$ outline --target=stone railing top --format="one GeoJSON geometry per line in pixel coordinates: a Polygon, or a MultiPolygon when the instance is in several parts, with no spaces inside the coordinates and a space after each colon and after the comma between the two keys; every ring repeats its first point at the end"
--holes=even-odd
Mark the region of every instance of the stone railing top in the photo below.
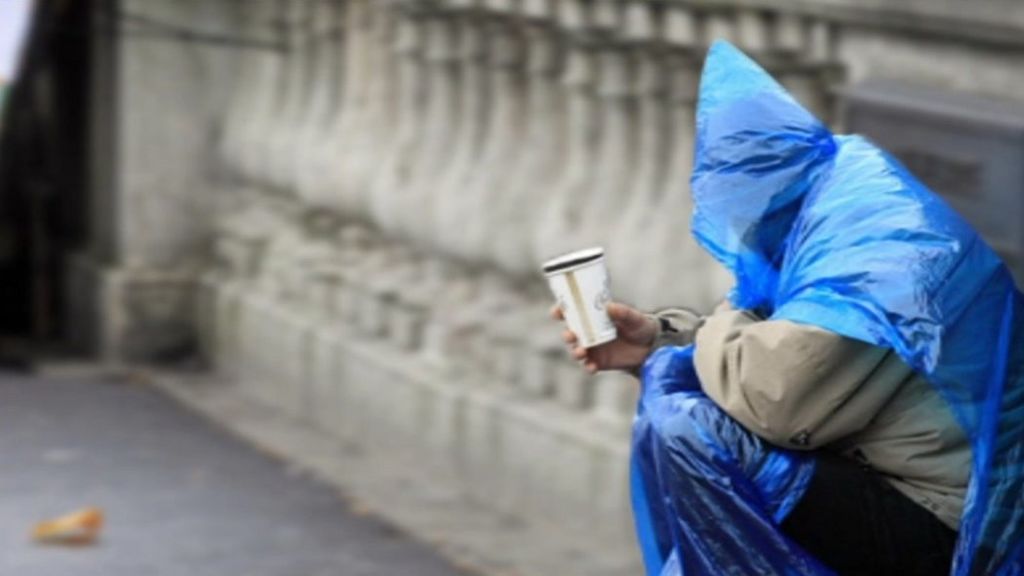
{"type": "Polygon", "coordinates": [[[673,3],[697,9],[712,10],[757,9],[775,13],[790,12],[836,22],[885,29],[892,29],[1024,49],[1024,3],[1017,0],[770,0],[668,0],[673,3]]]}
{"type": "Polygon", "coordinates": [[[654,41],[662,39],[664,14],[660,3],[653,3],[648,0],[632,0],[626,4],[625,11],[624,35],[627,39],[637,41],[654,41]]]}
{"type": "Polygon", "coordinates": [[[698,34],[697,25],[692,12],[679,5],[672,5],[666,10],[665,19],[665,36],[666,40],[676,45],[692,47],[698,43],[698,34]]]}
{"type": "Polygon", "coordinates": [[[518,2],[514,0],[485,0],[485,7],[489,10],[502,13],[512,13],[516,11],[518,2]]]}
{"type": "Polygon", "coordinates": [[[593,15],[593,25],[599,28],[603,28],[617,31],[622,30],[624,23],[624,15],[625,3],[621,0],[592,0],[594,4],[593,15]]]}
{"type": "Polygon", "coordinates": [[[592,16],[590,4],[581,0],[562,0],[558,5],[558,9],[557,18],[560,25],[570,30],[579,30],[590,26],[592,22],[592,16]]]}
{"type": "Polygon", "coordinates": [[[523,0],[521,6],[522,13],[530,18],[545,19],[554,19],[556,12],[556,6],[557,0],[523,0]]]}

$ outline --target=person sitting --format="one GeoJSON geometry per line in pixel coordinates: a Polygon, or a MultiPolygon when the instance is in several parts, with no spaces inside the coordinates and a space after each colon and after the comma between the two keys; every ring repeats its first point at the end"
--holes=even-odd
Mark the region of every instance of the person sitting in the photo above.
{"type": "MultiPolygon", "coordinates": [[[[679,445],[693,449],[686,456],[700,458],[707,435],[721,435],[718,446],[736,445],[725,437],[813,453],[816,460],[813,476],[802,497],[781,524],[784,533],[830,568],[843,575],[937,575],[949,573],[971,467],[971,446],[940,396],[892,351],[844,337],[819,328],[782,320],[763,319],[749,310],[734,310],[726,301],[707,317],[679,308],[646,315],[626,304],[612,302],[606,308],[620,335],[615,341],[587,350],[578,346],[576,335],[566,329],[562,335],[572,354],[589,372],[618,369],[636,373],[651,353],[661,347],[694,345],[694,362],[705,398],[688,407],[694,427],[708,422],[679,445]],[[728,414],[728,419],[708,415],[708,411],[728,414]],[[732,429],[722,435],[722,425],[732,429]]],[[[726,530],[701,533],[703,541],[731,538],[726,530]]],[[[561,320],[558,308],[551,313],[561,320]]]]}

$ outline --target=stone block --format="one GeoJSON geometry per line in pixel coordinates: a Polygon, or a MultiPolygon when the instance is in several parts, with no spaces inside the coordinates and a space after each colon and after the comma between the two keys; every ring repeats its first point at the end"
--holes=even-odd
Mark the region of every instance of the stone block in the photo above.
{"type": "Polygon", "coordinates": [[[470,392],[467,396],[463,414],[463,433],[458,448],[458,471],[464,480],[471,495],[476,499],[485,503],[493,503],[499,500],[499,495],[503,493],[504,456],[503,443],[504,412],[491,393],[470,392]]]}
{"type": "Polygon", "coordinates": [[[385,329],[389,342],[402,351],[414,351],[423,345],[424,329],[427,319],[427,310],[414,304],[401,300],[395,299],[385,318],[387,325],[385,329]]]}
{"type": "Polygon", "coordinates": [[[310,408],[309,389],[313,327],[308,317],[283,306],[274,306],[274,312],[277,326],[278,346],[275,350],[278,364],[276,372],[275,385],[279,391],[282,404],[289,414],[302,420],[309,417],[310,408]]]}
{"type": "Polygon", "coordinates": [[[68,338],[75,350],[88,354],[99,354],[103,340],[103,328],[101,303],[102,279],[101,271],[89,253],[80,253],[69,256],[65,262],[66,280],[64,300],[68,321],[68,338]]]}
{"type": "Polygon", "coordinates": [[[219,356],[216,346],[216,303],[219,286],[216,272],[206,272],[199,277],[196,288],[194,312],[194,324],[196,328],[196,345],[198,354],[204,359],[213,359],[219,356]]]}
{"type": "Polygon", "coordinates": [[[194,306],[196,279],[190,271],[93,268],[93,273],[86,277],[94,280],[97,310],[101,311],[93,328],[94,336],[100,343],[100,353],[107,361],[134,362],[173,362],[192,356],[196,351],[194,306]]]}
{"type": "Polygon", "coordinates": [[[217,284],[215,292],[216,299],[214,312],[215,318],[215,347],[218,352],[218,356],[213,362],[217,370],[222,374],[233,379],[239,374],[241,359],[241,338],[244,333],[240,325],[240,303],[245,290],[240,282],[222,282],[217,284]]]}
{"type": "Polygon", "coordinates": [[[267,353],[273,346],[271,339],[273,331],[263,298],[256,294],[250,293],[241,297],[238,304],[238,379],[243,390],[251,397],[271,407],[274,401],[271,391],[271,384],[274,376],[271,371],[272,357],[267,353]]]}
{"type": "Polygon", "coordinates": [[[418,428],[426,444],[426,448],[432,460],[447,467],[454,467],[456,460],[455,456],[462,440],[460,434],[464,429],[465,393],[460,386],[454,385],[437,378],[427,380],[421,392],[420,413],[418,428]]]}
{"type": "Polygon", "coordinates": [[[340,388],[344,383],[339,377],[341,370],[338,364],[344,357],[338,352],[342,345],[337,330],[332,327],[320,327],[311,329],[310,342],[309,388],[308,390],[309,416],[313,423],[321,429],[333,433],[337,432],[337,419],[341,416],[338,411],[338,406],[344,393],[340,388]]]}

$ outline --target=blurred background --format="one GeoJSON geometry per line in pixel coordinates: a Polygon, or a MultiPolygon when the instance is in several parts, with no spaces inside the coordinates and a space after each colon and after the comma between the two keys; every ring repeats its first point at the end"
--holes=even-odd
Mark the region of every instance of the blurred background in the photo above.
{"type": "Polygon", "coordinates": [[[605,247],[614,297],[645,309],[678,305],[706,311],[728,291],[730,278],[691,238],[688,178],[693,150],[694,110],[703,53],[716,38],[731,41],[765,66],[803,104],[837,131],[864,133],[885,147],[963,214],[1024,280],[1024,5],[1009,0],[0,0],[0,357],[10,369],[0,377],[0,534],[19,543],[33,520],[79,505],[103,505],[110,531],[98,548],[68,552],[17,546],[0,563],[39,575],[89,567],[103,574],[448,574],[466,568],[487,574],[570,575],[637,574],[641,570],[631,527],[626,458],[637,383],[627,374],[584,375],[563,349],[538,264],[551,256],[592,245],[605,247]]]}

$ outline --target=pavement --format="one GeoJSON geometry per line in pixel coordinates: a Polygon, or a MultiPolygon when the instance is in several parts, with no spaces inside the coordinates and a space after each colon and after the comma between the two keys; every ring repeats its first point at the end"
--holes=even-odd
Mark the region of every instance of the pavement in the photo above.
{"type": "Polygon", "coordinates": [[[139,379],[107,377],[45,377],[0,371],[0,573],[33,576],[147,576],[151,575],[228,576],[454,576],[463,573],[427,546],[414,541],[344,500],[337,490],[249,446],[208,421],[188,411],[139,379]],[[33,544],[27,536],[35,522],[87,506],[99,506],[106,512],[107,526],[98,545],[66,548],[33,544]]]}

